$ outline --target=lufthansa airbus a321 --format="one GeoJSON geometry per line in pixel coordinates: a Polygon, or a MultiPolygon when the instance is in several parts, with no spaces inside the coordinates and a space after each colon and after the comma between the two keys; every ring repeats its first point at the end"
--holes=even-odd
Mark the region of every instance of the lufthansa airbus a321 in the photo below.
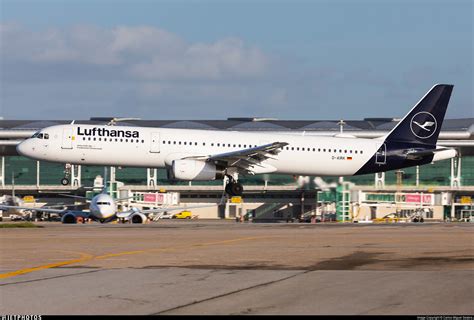
{"type": "MultiPolygon", "coordinates": [[[[43,129],[17,146],[18,154],[37,160],[64,163],[68,169],[72,164],[83,165],[97,165],[156,168],[166,168],[170,179],[183,180],[205,180],[226,179],[226,192],[231,196],[243,194],[243,187],[238,181],[239,175],[271,173],[319,176],[348,176],[380,172],[427,164],[432,162],[456,157],[456,150],[438,146],[437,141],[454,85],[438,84],[433,86],[397,125],[385,136],[374,139],[367,139],[336,136],[332,137],[281,134],[268,132],[261,133],[208,130],[175,129],[121,126],[72,124],[51,126],[43,129]]],[[[62,183],[68,184],[68,171],[62,183]]]]}

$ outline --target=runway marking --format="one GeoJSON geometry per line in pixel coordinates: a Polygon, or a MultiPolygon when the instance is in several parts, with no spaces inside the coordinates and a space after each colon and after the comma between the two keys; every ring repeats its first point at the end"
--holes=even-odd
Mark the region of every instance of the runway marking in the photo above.
{"type": "Polygon", "coordinates": [[[106,259],[110,257],[115,257],[125,255],[130,255],[142,253],[146,252],[142,250],[141,250],[139,251],[133,251],[117,253],[113,253],[99,256],[94,257],[94,259],[106,259]]]}
{"type": "Polygon", "coordinates": [[[225,244],[229,244],[241,241],[245,241],[268,238],[273,238],[270,236],[262,236],[260,237],[249,237],[226,240],[203,243],[192,244],[188,246],[184,246],[163,248],[157,248],[144,250],[132,251],[128,251],[116,253],[112,253],[98,256],[94,256],[90,254],[86,253],[82,253],[80,258],[63,261],[30,268],[22,269],[6,273],[0,274],[0,279],[4,279],[24,274],[42,270],[78,263],[96,259],[98,260],[127,255],[132,255],[150,252],[163,251],[175,251],[175,250],[205,247],[214,245],[225,244]]]}
{"type": "Polygon", "coordinates": [[[89,254],[85,253],[81,253],[81,257],[77,259],[75,259],[63,261],[57,263],[53,263],[36,267],[28,268],[2,274],[0,274],[0,279],[4,279],[36,271],[67,265],[81,262],[93,259],[93,256],[89,254]]]}

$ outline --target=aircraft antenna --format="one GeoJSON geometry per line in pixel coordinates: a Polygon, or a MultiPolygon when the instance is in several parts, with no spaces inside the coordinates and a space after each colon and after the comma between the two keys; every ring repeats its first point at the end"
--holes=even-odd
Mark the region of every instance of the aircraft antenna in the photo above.
{"type": "Polygon", "coordinates": [[[141,118],[115,118],[115,117],[111,119],[110,120],[107,124],[107,126],[113,126],[117,124],[117,122],[127,121],[134,120],[141,120],[141,118]]]}

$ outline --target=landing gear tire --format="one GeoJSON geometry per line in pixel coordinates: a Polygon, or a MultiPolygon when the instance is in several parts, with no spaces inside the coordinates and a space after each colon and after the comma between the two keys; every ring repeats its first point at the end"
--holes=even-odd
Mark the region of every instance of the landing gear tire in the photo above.
{"type": "Polygon", "coordinates": [[[69,184],[69,179],[68,178],[64,178],[62,179],[61,180],[61,184],[65,186],[69,184]]]}
{"type": "Polygon", "coordinates": [[[243,193],[243,188],[242,184],[238,183],[239,182],[235,182],[230,185],[230,187],[231,193],[235,196],[241,196],[243,193]]]}
{"type": "Polygon", "coordinates": [[[232,177],[228,176],[229,177],[229,181],[225,187],[225,191],[228,195],[232,197],[235,196],[241,196],[243,193],[243,188],[242,184],[234,180],[232,177]]]}

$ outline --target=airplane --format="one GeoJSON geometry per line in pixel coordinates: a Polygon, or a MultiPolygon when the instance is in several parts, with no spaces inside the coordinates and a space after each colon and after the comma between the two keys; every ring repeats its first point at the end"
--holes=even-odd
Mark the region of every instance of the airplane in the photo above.
{"type": "MultiPolygon", "coordinates": [[[[116,202],[130,198],[131,197],[115,199],[107,193],[107,189],[105,186],[100,194],[98,194],[91,199],[89,206],[89,211],[74,210],[66,209],[54,209],[50,207],[33,207],[5,205],[0,204],[0,210],[16,209],[17,210],[33,211],[57,214],[61,216],[61,222],[67,224],[76,224],[79,218],[86,218],[104,223],[113,221],[118,219],[124,222],[128,221],[129,223],[138,224],[146,223],[150,218],[150,214],[157,213],[162,213],[195,208],[200,207],[208,207],[211,205],[201,205],[186,207],[176,207],[160,208],[141,210],[133,207],[129,210],[120,212],[117,211],[117,206],[116,202]]],[[[72,197],[86,199],[85,197],[67,195],[72,197]]]]}
{"type": "Polygon", "coordinates": [[[240,196],[243,192],[243,186],[238,180],[239,175],[248,175],[273,173],[309,176],[348,176],[382,172],[426,164],[455,157],[458,153],[455,149],[438,146],[437,141],[454,85],[436,83],[386,136],[373,139],[354,138],[341,133],[332,137],[298,134],[281,134],[273,132],[244,132],[213,130],[182,129],[103,125],[70,124],[47,127],[37,132],[31,137],[17,145],[17,150],[20,155],[34,159],[65,164],[65,177],[61,180],[64,185],[68,184],[71,165],[100,165],[130,167],[166,168],[169,180],[207,180],[224,179],[225,191],[229,196],[240,196]]]}

